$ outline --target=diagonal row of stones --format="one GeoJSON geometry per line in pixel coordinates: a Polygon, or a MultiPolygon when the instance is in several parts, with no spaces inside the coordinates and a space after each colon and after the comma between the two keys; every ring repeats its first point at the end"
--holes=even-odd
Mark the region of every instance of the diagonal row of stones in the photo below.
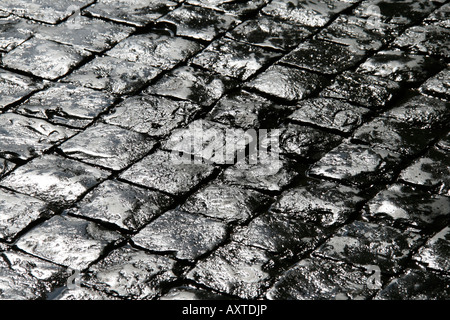
{"type": "Polygon", "coordinates": [[[449,1],[329,0],[296,1],[268,0],[246,1],[197,0],[176,1],[44,0],[4,0],[0,7],[0,298],[119,299],[239,298],[294,299],[349,299],[448,298],[450,230],[449,35],[449,1]],[[178,151],[179,129],[197,124],[221,132],[232,130],[238,140],[246,129],[280,129],[280,160],[255,164],[242,160],[227,166],[208,158],[206,162],[176,165],[173,151],[178,151]],[[64,286],[73,269],[82,271],[82,286],[72,291],[64,286]],[[369,286],[368,265],[381,269],[381,286],[369,286]]]}

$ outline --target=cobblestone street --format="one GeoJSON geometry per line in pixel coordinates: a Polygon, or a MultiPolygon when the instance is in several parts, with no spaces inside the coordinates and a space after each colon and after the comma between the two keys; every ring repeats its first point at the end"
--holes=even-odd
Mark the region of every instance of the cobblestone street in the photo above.
{"type": "Polygon", "coordinates": [[[153,0],[0,0],[0,300],[107,300],[112,299],[151,300],[237,300],[450,299],[450,1],[442,0],[153,0]],[[270,146],[253,162],[251,132],[258,132],[258,146],[270,146]],[[239,149],[228,153],[229,141],[239,149]],[[269,133],[277,133],[277,142],[270,138],[269,133]],[[226,136],[227,146],[217,141],[226,136]]]}

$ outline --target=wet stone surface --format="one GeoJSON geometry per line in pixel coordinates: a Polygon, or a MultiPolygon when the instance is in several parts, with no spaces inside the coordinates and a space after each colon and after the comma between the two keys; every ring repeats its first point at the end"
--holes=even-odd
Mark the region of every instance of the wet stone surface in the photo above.
{"type": "Polygon", "coordinates": [[[160,297],[159,300],[170,301],[174,301],[178,300],[182,301],[189,300],[230,300],[230,298],[226,296],[215,293],[214,292],[196,288],[191,286],[185,286],[181,287],[176,287],[172,289],[167,293],[160,297]]]}
{"type": "Polygon", "coordinates": [[[427,17],[424,19],[424,23],[438,26],[446,28],[450,28],[450,19],[448,19],[448,15],[450,11],[450,4],[445,4],[438,9],[436,10],[427,17]]]}
{"type": "Polygon", "coordinates": [[[428,95],[435,96],[439,98],[443,98],[450,102],[450,69],[448,68],[442,71],[433,77],[428,79],[420,88],[422,92],[428,95]]]}
{"type": "Polygon", "coordinates": [[[42,85],[34,81],[30,78],[25,76],[13,73],[4,69],[0,69],[0,111],[7,106],[13,103],[18,101],[34,91],[42,88],[42,85]]]}
{"type": "Polygon", "coordinates": [[[428,241],[424,247],[422,247],[416,255],[412,258],[417,261],[422,263],[428,267],[439,271],[443,271],[447,273],[450,271],[449,255],[450,243],[450,227],[447,227],[441,230],[428,241]]]}
{"type": "Polygon", "coordinates": [[[33,23],[23,19],[14,16],[2,17],[0,13],[0,51],[4,51],[6,52],[10,51],[28,39],[29,39],[32,34],[34,27],[33,23]]]}
{"type": "Polygon", "coordinates": [[[256,11],[265,5],[270,1],[266,0],[207,0],[187,0],[186,3],[200,6],[226,12],[226,13],[238,15],[245,15],[250,14],[256,11]]]}
{"type": "Polygon", "coordinates": [[[14,163],[11,162],[5,159],[0,158],[0,178],[11,171],[15,166],[14,163]]]}

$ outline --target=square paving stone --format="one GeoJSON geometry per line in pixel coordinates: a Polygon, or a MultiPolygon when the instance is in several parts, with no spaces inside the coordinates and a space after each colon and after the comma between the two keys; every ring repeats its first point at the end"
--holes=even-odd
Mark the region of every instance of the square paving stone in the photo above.
{"type": "Polygon", "coordinates": [[[179,63],[187,59],[202,49],[202,45],[192,41],[177,37],[170,37],[165,35],[153,34],[143,34],[132,36],[122,41],[111,50],[107,52],[107,55],[132,62],[137,62],[165,70],[171,69],[179,63]]]}
{"type": "Polygon", "coordinates": [[[15,164],[7,160],[0,158],[0,178],[2,177],[14,169],[15,165],[15,164]]]}
{"type": "Polygon", "coordinates": [[[268,286],[270,275],[266,268],[271,258],[267,252],[259,248],[249,247],[232,241],[230,244],[220,248],[207,258],[197,263],[196,267],[188,273],[187,278],[218,291],[240,297],[243,299],[254,299],[261,295],[268,286]]]}
{"type": "Polygon", "coordinates": [[[420,249],[418,253],[413,256],[413,259],[420,262],[424,264],[430,268],[448,273],[450,272],[450,227],[446,227],[429,240],[428,241],[425,246],[420,249]]]}
{"type": "Polygon", "coordinates": [[[94,4],[83,11],[95,17],[108,19],[113,21],[125,23],[140,27],[144,27],[157,19],[176,7],[177,2],[166,0],[154,0],[150,1],[146,0],[99,0],[94,4]]]}
{"type": "Polygon", "coordinates": [[[214,170],[213,165],[203,164],[179,163],[179,157],[173,153],[164,151],[157,151],[135,164],[120,175],[121,178],[147,187],[163,191],[172,194],[179,195],[188,192],[212,174],[214,170]]]}
{"type": "Polygon", "coordinates": [[[47,89],[37,93],[32,96],[22,104],[15,111],[18,113],[44,119],[52,123],[73,126],[71,127],[83,128],[92,122],[98,115],[109,107],[114,101],[114,97],[105,93],[69,84],[58,83],[47,89]]]}
{"type": "Polygon", "coordinates": [[[40,200],[24,195],[2,189],[0,189],[0,238],[3,239],[10,240],[26,227],[32,222],[45,215],[50,213],[46,206],[46,203],[40,200]]]}
{"type": "Polygon", "coordinates": [[[50,80],[54,80],[63,76],[80,64],[84,59],[90,55],[88,51],[42,39],[32,38],[14,49],[4,56],[2,61],[4,65],[10,68],[30,73],[36,76],[50,80]]]}
{"type": "Polygon", "coordinates": [[[325,181],[313,181],[304,186],[295,187],[284,192],[276,203],[271,207],[271,211],[287,216],[292,219],[298,220],[314,224],[321,227],[332,227],[342,224],[348,220],[352,214],[356,213],[359,209],[358,205],[366,200],[360,196],[360,190],[333,182],[325,181]]]}
{"type": "Polygon", "coordinates": [[[117,106],[110,114],[105,116],[104,120],[108,123],[116,125],[138,132],[147,134],[151,136],[162,136],[166,135],[176,128],[185,125],[190,122],[202,108],[198,105],[188,101],[178,101],[163,97],[159,97],[148,95],[139,95],[126,99],[117,106]]]}
{"type": "Polygon", "coordinates": [[[105,247],[119,240],[121,236],[116,232],[104,230],[95,224],[81,219],[65,216],[56,216],[34,228],[20,238],[16,243],[17,247],[29,253],[61,265],[69,267],[76,270],[82,270],[88,267],[90,263],[98,259],[104,251],[105,247]]]}
{"type": "Polygon", "coordinates": [[[433,195],[423,191],[416,190],[416,188],[400,184],[394,184],[387,189],[380,192],[371,200],[365,206],[362,217],[366,220],[370,222],[395,226],[403,226],[421,229],[425,229],[438,223],[442,224],[442,220],[450,216],[450,198],[445,196],[433,195]]]}
{"type": "Polygon", "coordinates": [[[33,118],[29,118],[12,113],[5,113],[0,115],[0,155],[8,159],[17,159],[26,160],[41,154],[55,145],[60,143],[68,139],[78,132],[61,126],[53,125],[43,120],[33,118]]]}
{"type": "Polygon", "coordinates": [[[161,73],[160,69],[141,63],[131,62],[124,60],[107,56],[101,56],[94,59],[73,72],[67,77],[62,80],[66,82],[71,82],[75,85],[80,86],[84,86],[89,88],[103,90],[117,94],[129,94],[139,89],[149,82],[161,73]]]}
{"type": "Polygon", "coordinates": [[[225,32],[240,22],[240,20],[235,16],[202,7],[183,5],[158,20],[158,22],[168,23],[174,25],[176,28],[176,35],[207,41],[211,41],[219,35],[225,32]]]}
{"type": "Polygon", "coordinates": [[[262,48],[226,39],[221,39],[214,42],[192,60],[192,63],[199,66],[226,76],[237,78],[241,80],[246,80],[260,69],[271,61],[281,56],[281,54],[265,50],[262,48]]]}
{"type": "Polygon", "coordinates": [[[356,106],[346,102],[337,99],[317,98],[302,101],[297,104],[296,109],[288,118],[289,120],[296,121],[303,123],[308,123],[327,129],[336,130],[343,133],[348,133],[352,131],[357,127],[360,126],[370,112],[370,110],[365,108],[356,106]]]}
{"type": "Polygon", "coordinates": [[[42,38],[69,45],[91,51],[100,52],[110,48],[115,44],[129,36],[135,29],[131,27],[124,26],[96,19],[89,18],[79,15],[74,15],[64,22],[56,26],[42,26],[36,30],[36,37],[42,38]]]}
{"type": "Polygon", "coordinates": [[[225,224],[216,220],[197,214],[192,214],[177,210],[173,210],[163,214],[144,228],[132,238],[133,242],[137,245],[153,251],[168,252],[173,252],[178,259],[194,260],[214,249],[226,239],[226,229],[225,224]]]}
{"type": "Polygon", "coordinates": [[[421,238],[419,234],[407,231],[401,231],[390,227],[357,221],[343,227],[332,237],[323,244],[315,253],[320,256],[345,261],[354,265],[361,266],[374,265],[380,268],[381,272],[392,273],[398,272],[402,267],[411,251],[420,245],[421,238]]]}
{"type": "Polygon", "coordinates": [[[323,90],[320,94],[321,96],[326,97],[342,99],[376,110],[383,108],[394,98],[400,89],[400,85],[394,81],[380,77],[347,71],[342,74],[337,76],[332,84],[323,90]]]}
{"type": "Polygon", "coordinates": [[[181,207],[182,210],[193,213],[197,213],[229,222],[244,222],[253,217],[263,209],[267,207],[270,202],[270,198],[256,191],[234,186],[215,184],[204,187],[189,197],[181,207]]]}
{"type": "Polygon", "coordinates": [[[175,261],[167,257],[150,254],[140,250],[135,249],[129,246],[127,246],[114,250],[99,262],[93,265],[89,269],[89,276],[87,280],[87,285],[116,297],[141,300],[153,298],[162,291],[162,287],[169,282],[175,281],[176,277],[172,270],[175,265],[175,261]]]}
{"type": "Polygon", "coordinates": [[[271,300],[364,300],[370,298],[376,291],[374,288],[370,289],[368,285],[370,283],[369,274],[360,269],[351,266],[345,263],[320,259],[305,259],[297,263],[280,277],[267,293],[267,298],[271,300]]]}
{"type": "Polygon", "coordinates": [[[254,89],[265,94],[291,102],[292,102],[306,98],[310,96],[316,91],[325,85],[326,81],[326,78],[310,72],[280,65],[274,65],[269,68],[247,84],[246,85],[247,88],[254,89]]]}
{"type": "Polygon", "coordinates": [[[238,15],[243,15],[243,16],[251,14],[258,10],[269,2],[269,0],[241,0],[237,1],[223,0],[188,0],[185,2],[194,5],[202,6],[202,7],[214,9],[228,13],[238,15]]]}
{"type": "Polygon", "coordinates": [[[38,90],[38,89],[42,88],[42,84],[36,82],[32,79],[26,76],[20,75],[0,68],[0,111],[5,107],[13,103],[18,101],[33,92],[38,90]]]}
{"type": "Polygon", "coordinates": [[[450,28],[450,19],[448,18],[450,13],[450,3],[449,3],[442,6],[427,17],[424,21],[425,24],[430,24],[446,28],[450,28]]]}
{"type": "Polygon", "coordinates": [[[72,209],[69,210],[71,214],[82,216],[103,221],[117,225],[119,227],[129,230],[134,231],[144,226],[152,219],[161,213],[173,203],[173,198],[158,192],[152,191],[137,187],[115,180],[108,180],[94,189],[80,202],[72,209]]]}
{"type": "Polygon", "coordinates": [[[94,2],[94,0],[64,0],[60,1],[44,0],[34,0],[31,2],[28,0],[3,0],[0,5],[0,9],[14,14],[20,16],[46,23],[55,24],[68,17],[82,8],[94,2]]]}
{"type": "Polygon", "coordinates": [[[298,45],[302,40],[311,35],[311,30],[308,28],[297,26],[280,21],[274,18],[260,15],[256,19],[248,20],[238,26],[231,31],[227,33],[227,36],[235,40],[273,49],[284,50],[288,50],[298,45]]]}
{"type": "Polygon", "coordinates": [[[61,145],[59,148],[63,153],[72,158],[85,162],[109,168],[115,170],[121,170],[145,155],[155,146],[155,141],[140,133],[135,132],[112,125],[100,123],[87,129],[61,145]]]}
{"type": "Polygon", "coordinates": [[[284,63],[323,74],[337,74],[358,64],[364,57],[365,52],[353,47],[325,41],[315,40],[309,40],[309,41],[301,43],[297,48],[283,58],[280,62],[284,63]]]}
{"type": "Polygon", "coordinates": [[[75,200],[81,195],[108,177],[108,173],[102,170],[84,164],[77,161],[72,160],[53,155],[47,155],[35,159],[23,166],[17,169],[1,181],[1,185],[29,195],[37,197],[46,201],[62,203],[66,201],[71,201],[75,200]]]}
{"type": "Polygon", "coordinates": [[[146,93],[174,97],[179,99],[188,100],[203,106],[210,106],[216,101],[227,91],[235,86],[235,81],[228,78],[189,66],[184,66],[176,69],[165,75],[157,82],[143,92],[146,93]]]}
{"type": "Polygon", "coordinates": [[[450,67],[442,71],[435,76],[429,79],[420,87],[420,91],[427,95],[435,96],[441,98],[445,99],[450,102],[450,67]]]}
{"type": "Polygon", "coordinates": [[[13,16],[4,17],[0,16],[0,51],[4,51],[8,52],[10,51],[31,37],[36,26],[36,24],[30,21],[13,16]]]}

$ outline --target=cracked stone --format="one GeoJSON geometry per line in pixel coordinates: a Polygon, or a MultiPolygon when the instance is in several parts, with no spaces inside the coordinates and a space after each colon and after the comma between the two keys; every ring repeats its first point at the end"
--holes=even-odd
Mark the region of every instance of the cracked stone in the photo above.
{"type": "Polygon", "coordinates": [[[434,225],[450,215],[450,198],[437,195],[431,195],[427,192],[416,190],[416,188],[400,184],[394,184],[387,189],[380,192],[371,200],[366,204],[362,217],[369,222],[380,223],[395,226],[411,226],[420,230],[434,225]]]}
{"type": "Polygon", "coordinates": [[[188,273],[187,278],[209,287],[218,291],[237,296],[243,299],[254,299],[261,295],[267,286],[270,276],[265,267],[266,267],[271,258],[265,251],[260,249],[246,246],[233,242],[216,250],[212,255],[198,263],[195,268],[188,273]]]}
{"type": "Polygon", "coordinates": [[[198,214],[193,214],[177,210],[172,210],[165,213],[149,224],[132,238],[133,242],[137,245],[153,251],[166,252],[173,252],[178,259],[194,260],[212,250],[225,240],[226,236],[226,229],[225,224],[216,220],[202,216],[198,214]]]}
{"type": "Polygon", "coordinates": [[[14,169],[15,166],[14,163],[11,162],[5,159],[0,158],[0,178],[2,177],[14,169]]]}
{"type": "Polygon", "coordinates": [[[234,186],[212,184],[201,189],[189,197],[181,207],[182,210],[193,213],[197,213],[229,222],[244,222],[253,217],[262,209],[266,207],[270,202],[270,198],[261,193],[255,191],[234,186]]]}
{"type": "Polygon", "coordinates": [[[70,209],[70,213],[77,215],[103,221],[114,224],[127,230],[135,231],[139,229],[172,205],[174,199],[161,193],[137,187],[115,180],[111,180],[103,183],[90,192],[87,196],[72,209],[70,209]]]}
{"type": "Polygon", "coordinates": [[[97,116],[114,102],[114,98],[107,94],[86,88],[79,87],[69,84],[64,84],[58,83],[51,87],[35,94],[23,103],[16,111],[18,113],[44,119],[52,123],[73,126],[71,127],[83,128],[92,122],[97,116]]]}
{"type": "Polygon", "coordinates": [[[208,300],[229,300],[230,298],[224,295],[219,294],[205,290],[196,288],[191,286],[181,286],[183,287],[178,287],[170,289],[167,293],[160,297],[159,300],[170,301],[176,301],[195,300],[199,301],[208,300]]]}
{"type": "Polygon", "coordinates": [[[428,16],[424,21],[425,24],[430,24],[446,28],[450,28],[450,19],[448,18],[450,13],[450,4],[446,4],[441,7],[428,16]]]}
{"type": "Polygon", "coordinates": [[[326,81],[324,77],[318,75],[307,71],[292,68],[280,65],[275,65],[270,67],[246,85],[247,88],[258,90],[260,92],[292,102],[306,98],[312,95],[317,90],[324,86],[326,81]]]}
{"type": "Polygon", "coordinates": [[[105,90],[112,93],[121,94],[131,93],[139,89],[160,74],[161,70],[142,63],[131,62],[107,56],[102,56],[94,59],[72,73],[62,81],[71,82],[78,86],[83,86],[94,89],[105,90]]]}
{"type": "Polygon", "coordinates": [[[242,15],[244,16],[252,13],[258,10],[262,7],[267,4],[269,0],[186,0],[187,3],[226,12],[227,13],[237,15],[242,15]]]}
{"type": "Polygon", "coordinates": [[[337,76],[332,84],[323,90],[320,94],[321,96],[326,97],[342,99],[362,105],[362,106],[377,110],[386,106],[395,96],[400,89],[399,83],[380,77],[355,73],[348,71],[342,74],[337,76]]]}
{"type": "Polygon", "coordinates": [[[188,101],[178,101],[163,97],[157,97],[149,95],[139,95],[126,99],[115,108],[112,113],[103,118],[107,123],[120,126],[128,129],[153,136],[163,136],[168,134],[177,127],[185,125],[190,122],[201,109],[200,106],[188,101]]]}
{"type": "Polygon", "coordinates": [[[330,42],[317,40],[309,40],[309,41],[301,43],[297,48],[283,58],[281,62],[298,67],[320,73],[333,75],[341,72],[358,64],[364,57],[364,51],[362,51],[352,47],[330,42]]]}
{"type": "Polygon", "coordinates": [[[18,168],[1,181],[1,185],[17,191],[26,194],[51,202],[57,202],[59,203],[76,200],[79,196],[102,181],[107,178],[108,174],[104,171],[82,163],[72,160],[53,155],[46,155],[40,158],[37,158],[26,164],[18,168]]]}
{"type": "Polygon", "coordinates": [[[207,72],[200,69],[188,66],[183,66],[172,71],[168,74],[164,75],[158,82],[152,85],[143,92],[146,93],[174,97],[179,99],[188,100],[203,106],[210,106],[215,102],[227,91],[235,86],[235,81],[232,81],[229,77],[224,77],[207,72]]]}
{"type": "Polygon", "coordinates": [[[16,246],[21,249],[29,253],[55,263],[69,267],[76,270],[82,270],[88,267],[88,265],[100,257],[106,246],[120,239],[120,235],[116,232],[104,230],[95,224],[81,219],[64,216],[56,216],[34,228],[18,239],[16,246]]]}
{"type": "Polygon", "coordinates": [[[135,164],[120,175],[120,177],[131,182],[162,191],[173,194],[178,195],[188,192],[212,174],[214,170],[214,166],[207,164],[183,163],[179,163],[179,157],[173,153],[165,151],[157,151],[135,164]]]}
{"type": "Polygon", "coordinates": [[[84,59],[90,55],[88,51],[42,39],[32,38],[14,49],[3,57],[3,65],[15,69],[26,72],[45,79],[54,80],[63,76],[80,64],[84,59]]]}
{"type": "Polygon", "coordinates": [[[185,5],[183,5],[158,20],[158,22],[173,24],[176,28],[176,36],[184,36],[206,41],[211,41],[220,34],[225,32],[240,22],[235,16],[227,14],[201,7],[185,5]]]}
{"type": "Polygon", "coordinates": [[[363,300],[367,299],[377,291],[373,289],[369,289],[368,284],[370,282],[369,275],[362,270],[341,262],[331,261],[320,259],[306,259],[299,262],[286,272],[282,276],[270,289],[267,293],[267,298],[271,300],[363,300]]]}
{"type": "Polygon", "coordinates": [[[30,78],[25,76],[13,73],[4,69],[0,69],[0,111],[5,107],[13,103],[18,101],[34,91],[35,91],[43,87],[41,84],[37,83],[30,78]]]}
{"type": "Polygon", "coordinates": [[[105,292],[112,296],[130,299],[149,299],[153,298],[162,291],[162,286],[177,279],[172,270],[175,265],[175,261],[169,258],[148,253],[133,248],[129,246],[125,246],[112,252],[99,262],[93,265],[89,269],[90,276],[87,280],[87,285],[92,287],[100,291],[105,292]]]}
{"type": "Polygon", "coordinates": [[[442,71],[435,76],[427,80],[420,88],[421,92],[429,95],[443,98],[450,102],[450,69],[448,68],[442,71]]]}
{"type": "Polygon", "coordinates": [[[356,221],[343,227],[333,236],[322,245],[315,252],[317,255],[333,259],[342,260],[357,266],[375,265],[379,267],[382,272],[395,273],[401,269],[411,251],[418,246],[421,239],[420,235],[409,231],[402,231],[386,226],[382,226],[375,224],[356,221]]]}
{"type": "Polygon", "coordinates": [[[132,36],[122,41],[111,50],[107,52],[108,55],[116,58],[144,64],[165,70],[169,70],[181,62],[185,60],[202,49],[201,45],[195,42],[181,38],[155,34],[143,34],[132,36]]]}
{"type": "Polygon", "coordinates": [[[297,187],[284,192],[279,200],[272,206],[271,211],[287,216],[292,219],[314,224],[321,227],[333,227],[344,223],[349,219],[351,215],[357,211],[357,205],[366,200],[360,196],[360,190],[352,187],[344,186],[334,182],[324,181],[318,181],[316,182],[311,182],[304,186],[297,187]]]}
{"type": "Polygon", "coordinates": [[[84,162],[101,166],[116,170],[121,170],[142,157],[150,151],[155,145],[155,141],[140,133],[135,132],[112,125],[100,123],[91,127],[65,142],[59,148],[63,153],[70,157],[84,162]]]}
{"type": "Polygon", "coordinates": [[[246,80],[264,66],[272,60],[281,56],[281,54],[273,52],[267,51],[262,48],[242,43],[237,42],[227,39],[221,39],[214,42],[192,60],[192,63],[199,66],[226,76],[228,76],[242,80],[246,80]]]}
{"type": "Polygon", "coordinates": [[[257,19],[248,20],[238,26],[231,31],[227,33],[227,36],[237,41],[246,42],[250,44],[280,50],[288,50],[298,45],[300,42],[311,34],[311,30],[305,27],[295,26],[278,20],[272,17],[262,16],[258,16],[257,19]]]}
{"type": "Polygon", "coordinates": [[[430,268],[448,273],[450,270],[450,227],[447,227],[439,232],[426,243],[424,247],[421,248],[418,253],[413,256],[413,259],[422,263],[426,265],[430,268]]]}
{"type": "Polygon", "coordinates": [[[62,142],[77,133],[76,131],[60,126],[50,124],[44,120],[29,118],[12,113],[5,113],[0,115],[0,155],[8,159],[17,159],[26,160],[41,154],[55,145],[62,142]]]}
{"type": "Polygon", "coordinates": [[[35,28],[35,24],[33,22],[13,16],[9,16],[4,18],[0,16],[0,51],[4,51],[8,52],[10,51],[27,40],[31,37],[35,28]]]}

